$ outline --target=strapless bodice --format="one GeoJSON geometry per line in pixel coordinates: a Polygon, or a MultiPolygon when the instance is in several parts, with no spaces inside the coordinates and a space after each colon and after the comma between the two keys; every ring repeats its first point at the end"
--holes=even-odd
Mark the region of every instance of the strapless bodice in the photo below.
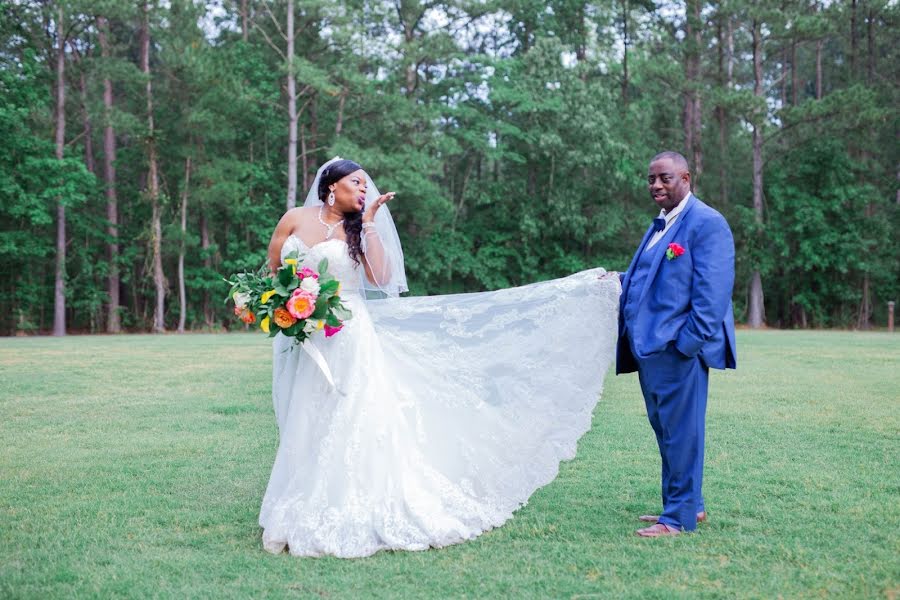
{"type": "Polygon", "coordinates": [[[281,250],[281,261],[291,252],[298,252],[300,256],[298,267],[308,267],[318,271],[318,265],[324,257],[328,260],[328,272],[342,283],[342,289],[346,291],[357,290],[360,282],[359,266],[349,255],[347,243],[343,239],[334,238],[317,243],[310,247],[295,235],[291,234],[284,243],[281,250]]]}

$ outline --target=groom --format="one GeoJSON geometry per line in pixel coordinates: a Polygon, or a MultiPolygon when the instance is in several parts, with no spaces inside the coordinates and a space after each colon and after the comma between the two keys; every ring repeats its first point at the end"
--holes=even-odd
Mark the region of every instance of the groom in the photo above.
{"type": "Polygon", "coordinates": [[[636,532],[641,537],[671,536],[696,529],[697,522],[706,520],[702,489],[705,421],[709,368],[736,368],[736,352],[731,298],[734,280],[734,245],[731,230],[722,215],[691,194],[691,177],[686,159],[676,152],[661,152],[649,164],[648,183],[651,198],[662,211],[649,228],[622,279],[616,373],[638,372],[649,421],[656,435],[662,463],[662,489],[663,513],[659,516],[641,516],[639,520],[655,523],[636,532]]]}

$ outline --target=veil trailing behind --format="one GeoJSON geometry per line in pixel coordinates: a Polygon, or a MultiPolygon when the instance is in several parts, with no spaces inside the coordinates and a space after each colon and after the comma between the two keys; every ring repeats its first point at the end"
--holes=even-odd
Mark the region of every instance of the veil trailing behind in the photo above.
{"type": "Polygon", "coordinates": [[[326,376],[321,365],[280,333],[273,340],[273,399],[280,441],[259,517],[265,550],[303,556],[364,557],[383,549],[420,550],[462,542],[504,523],[539,488],[556,478],[560,461],[574,458],[578,439],[589,429],[593,410],[600,397],[604,376],[615,352],[619,287],[617,278],[600,280],[603,269],[588,270],[560,279],[490,292],[424,297],[390,297],[367,301],[360,280],[362,268],[350,258],[346,241],[334,238],[309,246],[292,234],[281,249],[281,257],[299,250],[303,266],[313,267],[327,257],[330,271],[345,284],[342,296],[354,314],[339,334],[326,339],[320,331],[304,343],[315,345],[331,373],[326,376]]]}

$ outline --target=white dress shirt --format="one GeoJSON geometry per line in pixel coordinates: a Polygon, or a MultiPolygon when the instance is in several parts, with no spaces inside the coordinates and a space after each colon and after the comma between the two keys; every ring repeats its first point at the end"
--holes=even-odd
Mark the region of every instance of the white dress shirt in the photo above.
{"type": "Polygon", "coordinates": [[[687,204],[687,202],[691,194],[690,190],[679,204],[667,213],[665,209],[662,209],[659,215],[659,218],[665,218],[666,222],[665,228],[660,231],[656,231],[650,239],[644,250],[648,250],[651,248],[661,239],[674,223],[680,213],[687,204]]]}

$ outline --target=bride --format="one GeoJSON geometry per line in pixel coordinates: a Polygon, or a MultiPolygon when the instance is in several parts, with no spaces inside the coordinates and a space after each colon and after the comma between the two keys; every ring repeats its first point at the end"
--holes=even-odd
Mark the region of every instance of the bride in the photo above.
{"type": "Polygon", "coordinates": [[[355,162],[336,158],[321,167],[304,206],[288,211],[276,226],[269,248],[270,267],[277,268],[288,252],[300,252],[301,266],[315,267],[326,257],[330,272],[342,282],[342,298],[354,315],[336,336],[317,332],[299,347],[280,333],[273,340],[273,399],[280,441],[259,517],[265,550],[303,556],[364,557],[383,549],[420,550],[462,542],[504,523],[539,488],[556,478],[561,460],[574,458],[577,440],[588,430],[604,377],[615,351],[619,287],[617,278],[600,279],[603,269],[589,270],[560,279],[490,292],[424,297],[398,297],[407,290],[401,246],[386,204],[395,194],[380,195],[368,175],[355,162]]]}

